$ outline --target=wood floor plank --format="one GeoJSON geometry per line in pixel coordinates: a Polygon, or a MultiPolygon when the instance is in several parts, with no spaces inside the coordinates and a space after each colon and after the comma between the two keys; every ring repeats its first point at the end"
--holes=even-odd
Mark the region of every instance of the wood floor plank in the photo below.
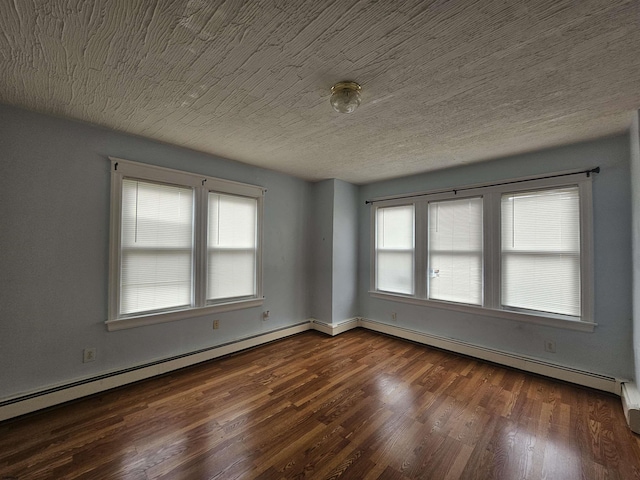
{"type": "Polygon", "coordinates": [[[357,329],[332,337],[309,331],[283,340],[0,424],[0,478],[33,479],[125,479],[130,480],[185,479],[421,479],[586,479],[640,479],[640,438],[627,428],[618,397],[363,330],[357,329]]]}

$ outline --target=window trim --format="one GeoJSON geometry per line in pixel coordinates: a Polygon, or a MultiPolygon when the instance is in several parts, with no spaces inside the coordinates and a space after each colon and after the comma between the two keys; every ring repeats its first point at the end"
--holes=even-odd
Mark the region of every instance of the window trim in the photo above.
{"type": "Polygon", "coordinates": [[[424,218],[427,234],[426,242],[424,246],[427,258],[425,264],[426,272],[425,270],[426,295],[426,299],[436,301],[440,301],[448,303],[460,303],[466,305],[481,306],[485,304],[484,293],[485,295],[484,281],[481,282],[480,305],[476,303],[470,304],[445,300],[431,297],[432,294],[430,281],[431,275],[431,266],[429,261],[431,257],[429,248],[430,244],[429,231],[430,227],[429,208],[431,203],[437,203],[454,201],[472,199],[480,199],[482,203],[481,231],[480,235],[481,239],[480,251],[481,277],[483,281],[485,269],[485,258],[484,217],[484,197],[481,195],[469,195],[461,196],[455,195],[451,198],[441,199],[438,200],[428,199],[425,203],[427,215],[424,218]]]}
{"type": "MultiPolygon", "coordinates": [[[[412,279],[413,282],[412,289],[415,295],[417,269],[415,269],[416,261],[416,225],[415,220],[416,216],[415,205],[408,203],[410,204],[394,205],[386,205],[382,208],[411,206],[414,219],[412,227],[413,231],[413,243],[410,249],[408,248],[401,251],[411,254],[413,266],[412,279]]],[[[377,260],[378,256],[381,251],[389,251],[378,246],[377,233],[374,237],[374,252],[373,257],[377,260]]],[[[378,270],[376,261],[375,268],[376,266],[376,271],[374,275],[374,290],[384,293],[394,293],[389,291],[378,289],[377,274],[378,270]]],[[[376,228],[377,226],[377,219],[376,221],[376,228]]]]}
{"type": "Polygon", "coordinates": [[[117,158],[109,157],[111,164],[110,228],[108,317],[105,323],[109,331],[167,322],[259,306],[264,303],[263,288],[263,248],[264,188],[253,185],[117,158]],[[163,311],[119,316],[121,247],[122,183],[125,178],[193,188],[194,194],[194,245],[192,302],[189,307],[163,311]],[[209,192],[213,192],[255,198],[258,205],[257,217],[256,290],[255,296],[226,300],[213,304],[207,303],[206,298],[207,226],[207,200],[209,192]]]}
{"type": "Polygon", "coordinates": [[[597,324],[594,320],[593,219],[592,176],[581,172],[560,172],[558,178],[548,174],[543,177],[526,177],[503,182],[498,185],[484,184],[461,187],[459,192],[452,188],[418,193],[410,199],[406,194],[400,198],[387,197],[374,199],[370,214],[371,227],[370,286],[369,293],[371,297],[410,304],[462,312],[487,317],[494,317],[573,330],[592,332],[597,324]],[[500,244],[501,240],[500,205],[501,194],[557,188],[564,186],[578,186],[580,198],[580,222],[581,314],[578,319],[549,313],[516,311],[502,307],[500,298],[501,270],[500,244]],[[483,196],[483,305],[473,305],[429,299],[427,295],[428,220],[427,215],[429,202],[483,196]],[[415,295],[406,295],[376,290],[375,242],[377,209],[383,207],[414,204],[416,213],[415,224],[416,261],[415,266],[415,295]]]}

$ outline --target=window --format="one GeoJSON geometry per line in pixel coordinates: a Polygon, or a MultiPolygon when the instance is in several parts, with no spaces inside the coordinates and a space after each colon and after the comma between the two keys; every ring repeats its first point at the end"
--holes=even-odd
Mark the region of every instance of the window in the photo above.
{"type": "Polygon", "coordinates": [[[502,195],[501,203],[502,229],[501,241],[502,305],[510,308],[540,311],[576,317],[580,317],[580,245],[579,192],[577,187],[564,188],[502,195]]]}
{"type": "Polygon", "coordinates": [[[377,271],[376,284],[378,290],[412,295],[414,291],[414,210],[413,205],[404,205],[377,209],[376,264],[377,271]]]}
{"type": "Polygon", "coordinates": [[[124,316],[138,313],[188,307],[191,302],[193,243],[193,189],[184,187],[165,185],[130,179],[124,179],[122,183],[122,198],[120,264],[120,302],[119,315],[124,316]]]}
{"type": "Polygon", "coordinates": [[[430,202],[428,210],[428,292],[427,298],[472,304],[482,304],[482,197],[464,199],[430,202]]]}
{"type": "Polygon", "coordinates": [[[581,172],[542,179],[525,179],[494,185],[461,188],[456,191],[419,194],[411,198],[376,200],[372,207],[373,241],[371,294],[380,298],[527,321],[588,331],[593,329],[591,227],[591,177],[581,172]]]}
{"type": "Polygon", "coordinates": [[[191,317],[211,313],[262,305],[261,263],[261,226],[263,190],[259,187],[112,158],[111,243],[109,313],[108,328],[112,330],[191,317]]]}
{"type": "Polygon", "coordinates": [[[257,254],[257,238],[256,231],[258,206],[257,199],[210,192],[208,206],[209,213],[208,230],[208,263],[207,302],[212,303],[228,298],[250,298],[254,296],[256,287],[255,269],[257,254]]]}

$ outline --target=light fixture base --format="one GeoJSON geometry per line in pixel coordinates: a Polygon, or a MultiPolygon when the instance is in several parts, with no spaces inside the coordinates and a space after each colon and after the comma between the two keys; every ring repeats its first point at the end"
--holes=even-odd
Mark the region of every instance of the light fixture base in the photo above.
{"type": "Polygon", "coordinates": [[[330,100],[330,102],[335,111],[339,113],[352,113],[360,105],[361,99],[360,92],[362,88],[358,83],[351,81],[341,81],[332,86],[331,90],[332,94],[330,100]]]}
{"type": "Polygon", "coordinates": [[[358,83],[351,81],[343,81],[337,83],[331,87],[332,94],[339,90],[346,89],[352,90],[355,91],[361,91],[362,87],[358,83]]]}

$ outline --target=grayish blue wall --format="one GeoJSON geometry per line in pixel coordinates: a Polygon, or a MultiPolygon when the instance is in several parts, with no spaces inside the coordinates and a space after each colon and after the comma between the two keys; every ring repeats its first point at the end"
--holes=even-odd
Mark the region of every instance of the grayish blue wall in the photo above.
{"type": "Polygon", "coordinates": [[[358,238],[358,187],[349,183],[336,179],[334,183],[333,254],[333,271],[332,302],[333,308],[332,315],[333,323],[337,323],[343,320],[352,318],[358,315],[357,306],[358,258],[357,254],[358,238]]]}
{"type": "Polygon", "coordinates": [[[330,179],[312,184],[313,202],[311,221],[311,249],[312,273],[311,316],[316,319],[328,323],[332,323],[332,297],[333,291],[332,284],[333,232],[333,212],[334,180],[330,179]]]}
{"type": "Polygon", "coordinates": [[[558,364],[622,378],[633,378],[631,286],[632,272],[631,261],[629,136],[625,135],[598,141],[558,148],[409,177],[371,184],[360,188],[360,267],[359,296],[360,314],[364,317],[391,324],[391,312],[397,312],[397,324],[403,327],[502,351],[534,357],[558,364]],[[364,201],[375,197],[431,190],[581,168],[588,168],[602,166],[602,173],[595,177],[593,185],[594,208],[595,288],[595,320],[598,324],[594,333],[585,333],[535,325],[486,316],[479,316],[446,310],[411,305],[372,298],[368,294],[370,263],[370,208],[364,205],[364,201]],[[544,339],[556,340],[557,354],[544,352],[544,339]]]}
{"type": "Polygon", "coordinates": [[[337,323],[343,320],[357,316],[357,251],[358,245],[357,214],[358,187],[338,179],[329,179],[313,184],[313,220],[310,227],[312,239],[312,286],[311,305],[312,317],[327,323],[337,323]]]}
{"type": "Polygon", "coordinates": [[[311,184],[292,177],[195,152],[83,124],[40,115],[0,105],[0,399],[18,394],[190,352],[303,321],[309,317],[309,241],[308,222],[311,211],[311,184]],[[254,184],[266,187],[264,246],[264,290],[266,299],[263,307],[113,332],[106,332],[109,219],[110,167],[107,155],[254,184]],[[97,361],[82,364],[82,349],[86,347],[97,347],[97,361]],[[271,310],[270,320],[262,322],[262,310],[271,310]],[[220,319],[220,330],[212,330],[213,318],[220,319]]]}
{"type": "Polygon", "coordinates": [[[635,367],[635,379],[637,384],[640,371],[640,110],[633,113],[633,119],[630,131],[632,201],[632,233],[633,267],[633,335],[635,367]]]}

